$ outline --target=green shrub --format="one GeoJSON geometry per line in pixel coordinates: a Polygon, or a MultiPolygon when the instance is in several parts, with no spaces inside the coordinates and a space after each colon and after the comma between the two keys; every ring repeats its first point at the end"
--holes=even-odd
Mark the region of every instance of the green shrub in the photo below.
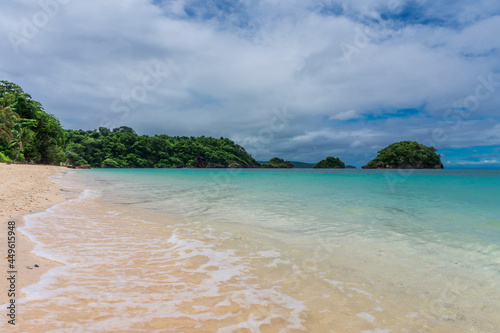
{"type": "Polygon", "coordinates": [[[0,152],[0,162],[5,163],[10,161],[10,158],[5,155],[4,153],[0,152]]]}

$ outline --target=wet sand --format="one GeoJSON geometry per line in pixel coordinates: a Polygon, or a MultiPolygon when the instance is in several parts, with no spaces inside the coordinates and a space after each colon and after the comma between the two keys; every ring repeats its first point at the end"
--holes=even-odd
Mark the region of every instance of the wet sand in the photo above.
{"type": "MultiPolygon", "coordinates": [[[[45,251],[66,263],[40,278],[43,273],[60,264],[32,255],[33,243],[16,230],[18,255],[16,262],[18,273],[17,290],[29,286],[26,299],[20,301],[18,324],[13,328],[0,321],[0,332],[4,327],[23,332],[135,332],[139,331],[216,332],[462,332],[496,332],[497,322],[491,309],[496,309],[494,295],[487,297],[486,290],[451,270],[420,264],[421,269],[428,267],[429,271],[415,279],[410,276],[419,272],[397,269],[398,257],[389,244],[381,252],[380,244],[350,243],[346,247],[328,238],[322,254],[308,252],[308,243],[290,241],[291,247],[282,245],[278,250],[274,241],[266,241],[264,233],[249,227],[217,227],[195,221],[171,220],[160,214],[102,200],[101,192],[79,177],[73,179],[69,173],[58,186],[47,178],[67,169],[42,166],[16,166],[0,165],[1,189],[2,238],[6,238],[8,221],[15,218],[17,228],[25,224],[21,216],[39,211],[79,192],[78,197],[34,216],[24,217],[28,222],[27,233],[34,235],[45,251]],[[436,281],[436,271],[445,274],[437,278],[444,282],[436,281]],[[69,192],[61,192],[62,186],[69,192]]],[[[7,285],[2,281],[2,305],[7,302],[7,285]]],[[[422,260],[419,252],[415,258],[422,260]]]]}
{"type": "Polygon", "coordinates": [[[16,282],[16,298],[19,299],[23,297],[22,289],[39,281],[41,276],[52,268],[56,267],[61,264],[37,256],[31,253],[35,245],[32,241],[22,234],[18,229],[24,225],[24,215],[41,211],[65,200],[60,187],[48,178],[55,175],[66,169],[56,166],[34,165],[20,165],[0,163],[0,224],[1,228],[0,235],[0,257],[2,261],[2,269],[0,283],[0,304],[5,304],[9,302],[8,292],[9,288],[7,279],[9,263],[7,258],[8,252],[7,238],[8,234],[8,221],[15,221],[15,271],[17,271],[16,282]]]}

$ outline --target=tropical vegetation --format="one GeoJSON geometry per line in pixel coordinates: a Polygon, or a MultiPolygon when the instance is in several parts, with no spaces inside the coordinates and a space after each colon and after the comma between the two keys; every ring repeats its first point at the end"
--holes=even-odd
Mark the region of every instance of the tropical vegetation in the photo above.
{"type": "Polygon", "coordinates": [[[286,161],[280,158],[276,157],[273,157],[269,162],[261,164],[261,167],[266,168],[293,168],[294,166],[290,161],[286,161]]]}
{"type": "MultiPolygon", "coordinates": [[[[310,168],[313,164],[286,161],[278,157],[272,158],[269,162],[259,163],[239,145],[227,138],[197,137],[158,135],[138,135],[132,128],[124,126],[112,129],[102,127],[94,130],[66,130],[62,128],[58,119],[52,115],[45,112],[41,104],[36,101],[19,86],[7,81],[0,81],[0,162],[24,162],[48,164],[65,163],[74,166],[82,166],[110,168],[150,168],[195,167],[201,168],[216,167],[246,168],[251,167],[278,168],[293,168],[294,164],[310,168]]],[[[428,147],[413,141],[402,141],[391,145],[378,152],[378,156],[362,168],[443,168],[442,162],[434,147],[428,147]]],[[[335,157],[328,157],[313,166],[317,168],[342,168],[346,167],[340,159],[335,157]]]]}
{"type": "Polygon", "coordinates": [[[430,168],[440,169],[444,167],[441,162],[440,155],[436,153],[436,148],[432,147],[428,147],[415,141],[402,141],[390,145],[378,152],[378,156],[369,162],[367,165],[363,166],[364,169],[387,168],[421,169],[430,168]]]}
{"type": "Polygon", "coordinates": [[[151,136],[139,135],[130,127],[123,126],[112,130],[102,127],[97,130],[66,130],[65,134],[66,148],[66,160],[73,165],[80,165],[87,164],[93,167],[118,168],[128,167],[149,168],[182,167],[255,167],[259,165],[243,148],[227,138],[196,137],[157,135],[151,136]]]}
{"type": "Polygon", "coordinates": [[[345,164],[337,157],[327,157],[327,158],[317,163],[314,167],[315,168],[345,168],[345,164]]]}
{"type": "Polygon", "coordinates": [[[34,100],[17,85],[7,81],[0,81],[0,152],[2,152],[2,160],[27,161],[31,161],[35,163],[42,163],[46,164],[57,163],[64,160],[64,153],[63,149],[64,141],[64,131],[57,118],[52,115],[46,113],[40,103],[34,100]]]}

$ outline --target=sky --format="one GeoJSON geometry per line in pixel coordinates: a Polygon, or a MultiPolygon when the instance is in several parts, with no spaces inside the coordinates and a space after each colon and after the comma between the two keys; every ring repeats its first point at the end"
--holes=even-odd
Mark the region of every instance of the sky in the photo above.
{"type": "Polygon", "coordinates": [[[87,130],[108,127],[131,126],[138,134],[228,137],[242,146],[259,161],[276,156],[293,161],[316,162],[329,156],[338,157],[346,163],[360,167],[376,156],[377,151],[394,142],[405,140],[417,141],[438,149],[446,168],[500,168],[500,0],[455,1],[405,0],[314,1],[310,0],[39,0],[15,0],[0,3],[0,79],[16,83],[43,105],[45,111],[56,116],[65,128],[87,130]]]}

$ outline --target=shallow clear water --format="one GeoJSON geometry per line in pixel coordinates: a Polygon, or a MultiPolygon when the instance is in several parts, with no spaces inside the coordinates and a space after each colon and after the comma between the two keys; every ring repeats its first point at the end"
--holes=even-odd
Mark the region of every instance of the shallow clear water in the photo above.
{"type": "Polygon", "coordinates": [[[217,223],[240,224],[286,234],[296,234],[323,235],[328,232],[350,234],[362,234],[367,237],[385,235],[393,233],[420,241],[436,242],[457,247],[474,249],[487,254],[500,244],[500,170],[438,170],[426,171],[404,170],[400,172],[353,170],[328,171],[306,170],[189,170],[93,170],[87,173],[96,183],[105,185],[104,201],[131,205],[135,207],[161,212],[176,218],[200,219],[217,223]]]}
{"type": "Polygon", "coordinates": [[[499,330],[500,274],[500,170],[300,170],[135,169],[131,170],[82,170],[68,175],[58,181],[75,191],[75,198],[44,213],[28,216],[25,231],[39,243],[38,254],[57,259],[66,265],[51,272],[38,284],[28,288],[23,308],[26,327],[42,327],[44,331],[66,331],[295,332],[495,332],[499,330]]]}

